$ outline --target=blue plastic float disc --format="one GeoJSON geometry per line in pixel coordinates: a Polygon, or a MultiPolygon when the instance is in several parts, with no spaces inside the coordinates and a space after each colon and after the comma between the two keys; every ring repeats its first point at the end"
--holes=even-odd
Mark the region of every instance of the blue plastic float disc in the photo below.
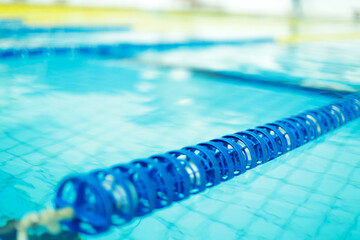
{"type": "Polygon", "coordinates": [[[207,185],[208,187],[216,185],[220,183],[221,181],[220,169],[219,165],[214,156],[208,149],[203,146],[199,145],[195,146],[189,146],[182,148],[185,150],[193,152],[194,154],[198,156],[204,168],[206,179],[207,185]]]}
{"type": "Polygon", "coordinates": [[[322,111],[325,114],[329,116],[329,118],[328,118],[332,123],[332,130],[341,126],[341,122],[339,116],[335,113],[330,112],[332,111],[331,108],[328,108],[324,107],[319,109],[318,110],[318,111],[322,111]]]}
{"type": "Polygon", "coordinates": [[[271,160],[275,158],[279,155],[279,151],[278,146],[274,137],[268,132],[264,129],[260,128],[256,128],[254,129],[250,129],[247,131],[253,132],[259,136],[265,142],[269,149],[268,150],[269,156],[269,160],[271,160]]]}
{"type": "Polygon", "coordinates": [[[336,103],[335,103],[331,105],[332,110],[336,112],[340,117],[341,121],[341,125],[345,124],[347,121],[346,115],[340,108],[336,103]]]}
{"type": "Polygon", "coordinates": [[[304,113],[308,116],[310,116],[315,119],[316,119],[317,125],[319,129],[318,128],[318,133],[319,131],[321,136],[330,130],[330,126],[331,124],[328,118],[325,114],[320,111],[307,111],[304,113]]]}
{"type": "Polygon", "coordinates": [[[167,153],[174,157],[178,160],[185,166],[185,170],[186,170],[190,177],[191,188],[190,192],[193,193],[201,192],[205,190],[206,186],[206,176],[205,172],[204,167],[201,162],[201,160],[197,155],[190,151],[188,151],[181,149],[183,150],[174,150],[167,153]]]}
{"type": "Polygon", "coordinates": [[[355,114],[356,112],[356,117],[360,117],[360,98],[358,99],[351,99],[351,103],[352,103],[351,105],[354,110],[355,114]]]}
{"type": "Polygon", "coordinates": [[[155,155],[150,157],[152,160],[160,162],[165,168],[169,173],[169,174],[172,178],[174,191],[174,201],[179,201],[186,198],[190,195],[190,190],[191,190],[189,174],[186,171],[184,167],[180,162],[170,155],[166,154],[162,155],[155,155]]]}
{"type": "Polygon", "coordinates": [[[240,145],[233,141],[229,138],[221,138],[217,139],[214,139],[209,142],[213,142],[223,144],[224,148],[227,149],[228,153],[230,156],[233,162],[234,170],[234,174],[235,176],[245,172],[246,170],[246,158],[245,154],[240,146],[240,145]]]}
{"type": "Polygon", "coordinates": [[[290,127],[287,126],[283,123],[277,121],[276,123],[270,123],[268,124],[276,127],[284,134],[285,138],[287,138],[288,145],[288,149],[289,151],[295,149],[297,146],[298,139],[296,137],[290,127]]]}
{"type": "Polygon", "coordinates": [[[241,151],[245,157],[246,163],[246,169],[252,168],[257,166],[257,162],[258,160],[257,155],[254,149],[253,144],[251,141],[240,135],[236,134],[232,134],[230,135],[226,135],[222,137],[225,138],[231,139],[238,144],[241,149],[241,151]]]}
{"type": "Polygon", "coordinates": [[[331,114],[326,111],[322,108],[321,108],[313,111],[309,110],[308,112],[322,116],[324,124],[325,130],[324,129],[323,133],[326,133],[336,128],[336,123],[333,118],[331,114]]]}
{"type": "Polygon", "coordinates": [[[300,146],[304,143],[304,138],[305,138],[303,133],[299,127],[291,121],[285,119],[281,119],[281,120],[274,122],[280,124],[284,127],[285,125],[287,128],[286,130],[291,132],[291,133],[295,138],[296,139],[295,144],[295,148],[299,147],[300,146]]]}
{"type": "Polygon", "coordinates": [[[314,135],[314,139],[320,136],[321,134],[321,130],[315,119],[310,115],[305,112],[301,114],[300,113],[300,118],[301,116],[305,118],[311,127],[312,127],[314,135]]]}
{"type": "Polygon", "coordinates": [[[126,182],[124,178],[121,177],[110,169],[108,170],[99,169],[90,173],[99,184],[103,190],[108,191],[107,192],[110,197],[112,204],[113,214],[111,220],[112,225],[121,225],[131,220],[133,216],[133,213],[135,209],[134,198],[138,199],[137,198],[136,192],[129,189],[128,182],[126,182]]]}
{"type": "Polygon", "coordinates": [[[218,162],[220,168],[222,181],[225,181],[230,179],[234,177],[234,166],[230,156],[226,148],[221,144],[217,142],[204,142],[206,143],[202,143],[198,144],[198,145],[206,147],[208,150],[213,152],[215,158],[218,162]]]}
{"type": "Polygon", "coordinates": [[[260,137],[254,133],[248,130],[244,131],[238,132],[236,134],[244,137],[250,141],[252,142],[254,150],[257,155],[258,163],[260,164],[269,161],[269,147],[265,141],[260,137]]]}
{"type": "Polygon", "coordinates": [[[300,115],[292,116],[291,118],[303,123],[307,130],[308,136],[309,141],[315,139],[317,137],[317,133],[316,126],[314,123],[304,116],[305,114],[304,115],[300,115]]]}
{"type": "Polygon", "coordinates": [[[355,117],[353,112],[352,111],[352,110],[349,105],[345,102],[341,102],[334,104],[339,107],[341,111],[344,115],[346,119],[346,122],[353,120],[355,117]]]}
{"type": "Polygon", "coordinates": [[[134,164],[122,164],[118,165],[112,166],[112,170],[116,173],[123,175],[125,179],[129,180],[135,188],[138,196],[138,205],[134,215],[141,216],[151,212],[155,208],[156,204],[155,187],[150,179],[145,169],[139,168],[134,164]]]}
{"type": "Polygon", "coordinates": [[[345,102],[339,102],[339,104],[345,108],[347,108],[348,113],[350,117],[349,119],[350,121],[356,119],[357,117],[357,113],[355,108],[353,107],[356,105],[352,104],[351,105],[351,100],[349,100],[345,102]]]}
{"type": "Polygon", "coordinates": [[[308,127],[304,122],[299,119],[291,117],[290,118],[286,118],[285,120],[290,122],[294,125],[295,125],[298,130],[301,134],[303,138],[302,141],[301,145],[302,145],[306,143],[310,140],[310,133],[308,127]]]}
{"type": "Polygon", "coordinates": [[[330,106],[326,106],[324,107],[329,113],[330,114],[335,118],[336,118],[336,122],[339,124],[337,125],[338,127],[344,124],[344,122],[343,122],[341,114],[337,111],[334,110],[332,105],[330,106]]]}
{"type": "Polygon", "coordinates": [[[98,234],[107,231],[111,225],[111,216],[113,212],[112,203],[109,195],[98,183],[94,177],[90,175],[79,175],[77,176],[69,177],[60,183],[55,200],[55,207],[58,208],[72,207],[75,213],[75,215],[73,219],[69,221],[62,222],[73,231],[83,233],[90,235],[98,234]]]}
{"type": "Polygon", "coordinates": [[[120,209],[118,209],[115,213],[116,215],[112,217],[112,224],[117,226],[123,224],[123,222],[130,222],[134,216],[134,214],[136,211],[138,207],[138,202],[139,198],[136,189],[132,183],[126,178],[121,175],[123,174],[120,174],[112,169],[110,169],[110,170],[115,177],[117,182],[118,186],[122,188],[124,192],[125,196],[120,196],[124,198],[124,200],[120,205],[120,209]]]}
{"type": "Polygon", "coordinates": [[[287,152],[288,151],[287,148],[288,144],[286,139],[281,131],[276,127],[269,125],[265,125],[263,126],[259,126],[256,128],[263,129],[269,133],[274,139],[277,145],[278,151],[278,155],[281,155],[287,152]]]}
{"type": "Polygon", "coordinates": [[[173,202],[174,196],[174,190],[173,188],[174,184],[173,180],[169,174],[163,166],[155,161],[152,161],[148,159],[141,159],[132,161],[132,163],[143,169],[146,169],[149,177],[152,182],[153,182],[155,186],[156,208],[160,208],[165,207],[169,205],[173,202]]]}

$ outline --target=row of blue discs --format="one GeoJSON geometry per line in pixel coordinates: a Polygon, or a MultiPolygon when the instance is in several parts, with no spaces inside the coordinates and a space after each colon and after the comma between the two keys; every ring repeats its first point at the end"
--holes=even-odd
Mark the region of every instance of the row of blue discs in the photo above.
{"type": "Polygon", "coordinates": [[[146,43],[129,43],[107,44],[92,45],[87,46],[83,45],[75,46],[38,47],[26,48],[14,48],[0,49],[0,58],[29,57],[41,55],[53,55],[76,54],[94,54],[109,57],[130,57],[137,53],[148,50],[163,51],[183,47],[208,47],[214,45],[230,45],[253,44],[271,42],[275,40],[272,38],[258,38],[254,39],[228,40],[192,40],[181,42],[146,43]]]}
{"type": "Polygon", "coordinates": [[[60,183],[55,200],[56,208],[72,207],[77,215],[70,221],[64,222],[71,230],[87,234],[98,234],[107,230],[113,225],[121,225],[137,217],[151,213],[155,209],[160,209],[168,206],[173,202],[185,199],[192,195],[203,191],[207,188],[214,186],[259,165],[267,162],[320,136],[341,126],[347,122],[360,117],[360,96],[354,96],[315,110],[310,110],[294,116],[261,126],[221,137],[210,141],[142,159],[134,160],[127,164],[120,164],[107,169],[96,170],[87,174],[70,176],[66,178],[60,183]]]}
{"type": "Polygon", "coordinates": [[[101,26],[97,27],[77,26],[55,26],[51,27],[33,26],[27,26],[19,23],[18,25],[14,24],[9,26],[0,26],[0,36],[4,37],[9,36],[14,37],[15,36],[31,34],[40,34],[47,33],[45,34],[58,33],[73,33],[96,32],[101,32],[128,31],[132,29],[128,26],[101,26]]]}

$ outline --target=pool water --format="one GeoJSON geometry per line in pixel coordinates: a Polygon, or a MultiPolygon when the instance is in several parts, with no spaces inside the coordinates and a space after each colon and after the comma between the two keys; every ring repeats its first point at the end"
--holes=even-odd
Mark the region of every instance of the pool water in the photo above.
{"type": "MultiPolygon", "coordinates": [[[[185,64],[147,64],[143,55],[130,59],[120,59],[111,57],[67,55],[50,55],[33,57],[1,59],[0,67],[0,225],[12,218],[19,218],[27,212],[41,209],[51,205],[57,183],[67,174],[84,172],[179,148],[283,118],[336,100],[335,96],[302,90],[289,89],[243,81],[233,81],[192,71],[185,64]]],[[[112,228],[110,232],[99,236],[82,236],[83,239],[311,239],[360,239],[360,121],[357,120],[277,159],[197,195],[119,228],[112,228]]],[[[294,66],[297,55],[289,59],[291,48],[283,48],[272,43],[284,53],[272,58],[273,63],[294,66]]],[[[323,82],[331,82],[334,76],[329,72],[332,68],[321,68],[311,69],[312,76],[322,76],[323,82]]],[[[253,65],[253,73],[266,78],[264,71],[277,73],[260,62],[253,65]]],[[[248,52],[255,48],[268,48],[268,44],[256,46],[226,47],[240,54],[248,52]]],[[[344,54],[339,54],[348,72],[355,80],[359,73],[356,67],[349,67],[349,61],[344,54]]],[[[318,62],[327,62],[329,54],[315,56],[318,62]]],[[[353,80],[346,90],[356,91],[358,86],[353,80]]],[[[194,53],[194,59],[201,59],[206,49],[202,49],[200,54],[194,53]]],[[[225,63],[242,65],[243,61],[238,62],[227,59],[225,63]]],[[[217,52],[210,49],[208,55],[215,59],[217,52]]],[[[192,49],[179,49],[176,54],[186,53],[192,49]]],[[[154,53],[160,58],[172,52],[154,53]]],[[[347,50],[351,52],[351,43],[347,50]]],[[[299,47],[299,53],[305,50],[299,47]]],[[[346,85],[345,80],[340,83],[346,85]]]]}
{"type": "Polygon", "coordinates": [[[306,42],[294,44],[275,44],[270,42],[262,44],[249,44],[245,47],[238,47],[222,45],[213,46],[208,48],[171,50],[165,53],[151,52],[145,52],[139,57],[143,62],[160,64],[166,66],[180,66],[200,70],[204,70],[239,79],[245,78],[245,81],[251,81],[256,82],[261,81],[274,83],[275,82],[290,86],[305,87],[349,91],[360,91],[360,66],[358,61],[360,53],[357,47],[360,43],[358,39],[349,40],[320,42],[306,42]],[[350,50],[353,54],[348,54],[350,50]]]}

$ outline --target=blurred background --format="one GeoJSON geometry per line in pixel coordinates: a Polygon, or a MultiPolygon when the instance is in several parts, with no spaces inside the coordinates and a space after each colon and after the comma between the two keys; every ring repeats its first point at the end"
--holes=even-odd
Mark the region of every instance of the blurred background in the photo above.
{"type": "Polygon", "coordinates": [[[215,0],[206,1],[202,0],[153,0],[144,2],[136,0],[132,1],[124,0],[111,0],[97,1],[91,0],[87,1],[83,0],[59,0],[55,1],[49,0],[2,0],[1,3],[20,3],[33,4],[52,5],[57,4],[73,6],[115,7],[122,8],[130,8],[146,10],[182,10],[197,9],[228,13],[253,14],[258,15],[285,16],[294,11],[301,11],[305,16],[312,17],[333,17],[346,19],[350,19],[356,16],[359,10],[359,2],[355,0],[349,0],[339,1],[333,0],[329,1],[321,0],[316,0],[312,1],[306,0],[278,0],[270,2],[261,0],[248,1],[242,0],[238,1],[230,0],[219,1],[215,0]]]}
{"type": "Polygon", "coordinates": [[[324,0],[280,0],[270,1],[256,0],[252,1],[240,0],[223,0],[225,1],[211,0],[207,1],[203,0],[152,0],[144,2],[139,0],[106,0],[102,1],[88,0],[59,0],[55,1],[51,0],[1,0],[2,3],[24,3],[28,4],[57,5],[82,6],[105,7],[128,8],[151,11],[162,10],[203,10],[216,12],[244,14],[282,16],[287,16],[294,12],[300,13],[307,17],[321,17],[345,19],[352,19],[359,14],[360,3],[355,0],[346,0],[342,1],[332,0],[328,1],[324,0]]]}

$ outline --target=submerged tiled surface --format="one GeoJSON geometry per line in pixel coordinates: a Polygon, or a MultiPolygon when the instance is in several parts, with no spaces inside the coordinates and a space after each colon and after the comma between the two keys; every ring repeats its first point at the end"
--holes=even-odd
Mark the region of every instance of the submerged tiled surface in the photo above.
{"type": "MultiPolygon", "coordinates": [[[[114,59],[89,59],[78,57],[50,57],[41,58],[9,60],[0,63],[0,222],[21,217],[24,213],[50,205],[57,183],[66,174],[91,170],[189,145],[292,115],[301,111],[323,105],[334,100],[324,96],[269,87],[264,88],[226,82],[218,79],[192,74],[184,69],[163,69],[114,59]]],[[[108,234],[86,238],[93,239],[276,239],[358,239],[360,235],[359,215],[360,185],[360,138],[359,121],[355,121],[282,157],[196,196],[133,222],[121,228],[113,228],[108,234]]]]}

